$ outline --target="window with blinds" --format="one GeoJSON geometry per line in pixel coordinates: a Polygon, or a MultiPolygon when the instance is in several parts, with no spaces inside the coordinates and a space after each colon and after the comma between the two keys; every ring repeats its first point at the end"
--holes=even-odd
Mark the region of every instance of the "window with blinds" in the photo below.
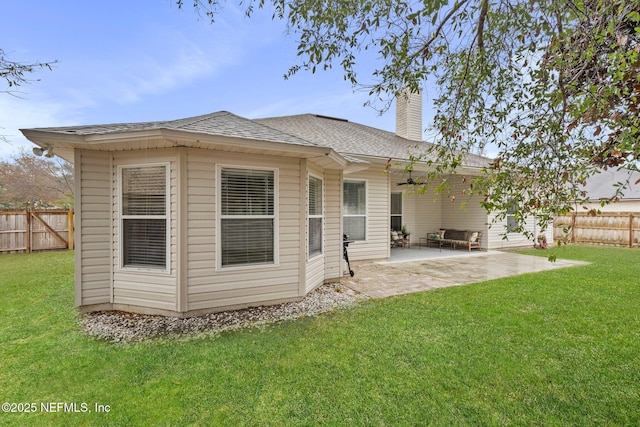
{"type": "Polygon", "coordinates": [[[360,241],[366,240],[366,181],[344,181],[343,188],[343,232],[349,236],[351,240],[360,241]]]}
{"type": "Polygon", "coordinates": [[[121,167],[121,196],[122,250],[121,263],[122,267],[167,269],[167,239],[168,221],[167,166],[121,167]]]}
{"type": "Polygon", "coordinates": [[[308,214],[308,251],[309,257],[316,256],[322,254],[323,228],[323,195],[322,180],[314,177],[310,175],[308,186],[308,201],[309,205],[308,214]]]}
{"type": "Polygon", "coordinates": [[[273,264],[275,260],[275,172],[271,170],[254,170],[235,168],[222,168],[220,174],[220,203],[221,267],[261,264],[273,264]]]}

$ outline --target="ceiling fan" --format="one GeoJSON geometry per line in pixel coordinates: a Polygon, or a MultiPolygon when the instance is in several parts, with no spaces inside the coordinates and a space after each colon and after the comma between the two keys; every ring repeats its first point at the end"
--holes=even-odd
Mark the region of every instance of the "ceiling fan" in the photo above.
{"type": "Polygon", "coordinates": [[[414,180],[411,175],[412,171],[410,169],[409,172],[409,176],[406,181],[407,182],[402,182],[397,184],[398,186],[407,185],[423,185],[424,183],[417,181],[414,180]]]}

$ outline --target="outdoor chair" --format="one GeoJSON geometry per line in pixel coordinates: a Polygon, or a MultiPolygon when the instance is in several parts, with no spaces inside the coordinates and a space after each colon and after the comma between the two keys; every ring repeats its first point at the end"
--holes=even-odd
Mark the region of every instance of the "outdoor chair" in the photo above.
{"type": "Polygon", "coordinates": [[[400,247],[404,248],[404,240],[402,235],[396,231],[395,230],[391,230],[391,247],[400,247]]]}

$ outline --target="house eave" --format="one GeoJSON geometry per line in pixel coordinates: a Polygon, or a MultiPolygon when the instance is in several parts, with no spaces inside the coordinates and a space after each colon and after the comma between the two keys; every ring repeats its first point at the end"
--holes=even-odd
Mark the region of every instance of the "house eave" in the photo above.
{"type": "Polygon", "coordinates": [[[309,146],[273,141],[267,141],[246,138],[203,134],[185,131],[162,129],[140,131],[81,135],[57,132],[52,132],[30,129],[24,129],[20,131],[32,142],[41,147],[54,146],[54,152],[69,161],[73,161],[73,150],[78,149],[104,151],[127,151],[184,147],[206,149],[213,149],[221,151],[254,154],[277,155],[285,157],[293,157],[311,159],[324,168],[344,169],[349,163],[345,158],[329,147],[309,146]]]}
{"type": "MultiPolygon", "coordinates": [[[[418,161],[412,162],[408,159],[404,158],[383,157],[352,154],[347,155],[362,161],[364,166],[358,170],[366,169],[372,165],[383,165],[386,167],[391,160],[391,167],[393,170],[402,171],[407,166],[412,165],[414,171],[423,172],[427,172],[433,170],[434,167],[423,161],[418,161]]],[[[467,165],[462,165],[456,170],[459,173],[474,175],[480,175],[484,167],[467,165]]]]}

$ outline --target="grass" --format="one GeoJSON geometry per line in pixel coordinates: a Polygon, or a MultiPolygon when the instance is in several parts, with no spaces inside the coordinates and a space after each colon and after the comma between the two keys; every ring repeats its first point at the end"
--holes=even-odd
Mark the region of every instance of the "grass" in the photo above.
{"type": "MultiPolygon", "coordinates": [[[[640,251],[629,249],[571,246],[551,249],[558,257],[589,261],[588,265],[367,302],[347,311],[193,340],[156,340],[139,344],[117,345],[91,339],[80,331],[73,303],[73,258],[71,252],[0,256],[0,395],[2,402],[37,403],[38,413],[0,413],[0,425],[447,425],[640,425],[640,251]],[[91,412],[42,413],[39,406],[44,402],[86,403],[91,412]],[[109,405],[109,413],[96,413],[94,404],[109,405]]],[[[547,256],[549,251],[532,253],[547,256]]]]}

